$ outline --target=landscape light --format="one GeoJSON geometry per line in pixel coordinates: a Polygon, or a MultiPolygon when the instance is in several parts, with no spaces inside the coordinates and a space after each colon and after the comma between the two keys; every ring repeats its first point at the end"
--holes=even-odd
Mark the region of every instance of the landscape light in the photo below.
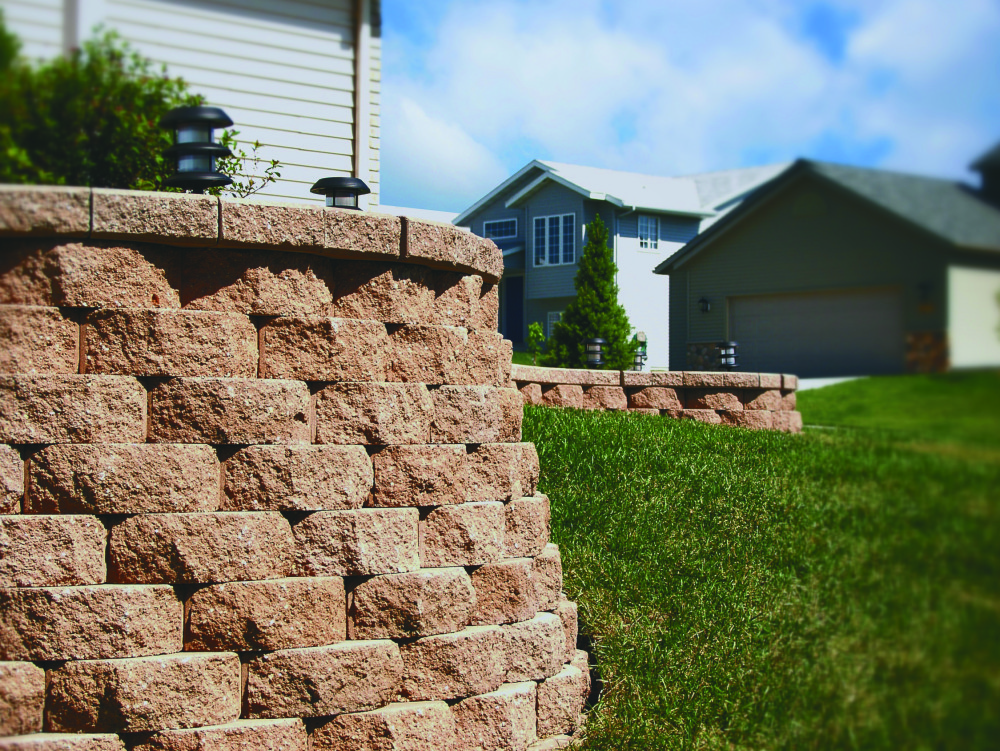
{"type": "Polygon", "coordinates": [[[315,194],[321,194],[326,196],[326,207],[332,207],[357,210],[361,210],[359,204],[359,196],[369,194],[371,191],[364,181],[354,177],[327,177],[319,180],[312,186],[311,192],[315,194]]]}
{"type": "Polygon", "coordinates": [[[586,353],[586,363],[588,368],[592,369],[599,368],[604,365],[603,352],[603,348],[608,342],[602,338],[590,338],[585,341],[586,353]]]}
{"type": "Polygon", "coordinates": [[[214,162],[217,158],[231,155],[230,149],[214,142],[214,129],[234,125],[232,121],[221,108],[204,106],[173,108],[158,121],[161,128],[175,130],[174,145],[164,150],[163,155],[176,161],[176,173],[164,181],[165,186],[177,187],[200,194],[207,188],[224,186],[233,183],[231,178],[216,171],[214,162]]]}
{"type": "Polygon", "coordinates": [[[641,371],[644,363],[648,357],[647,350],[647,336],[645,332],[639,331],[634,337],[639,345],[634,355],[632,371],[641,371]]]}
{"type": "Polygon", "coordinates": [[[722,342],[717,345],[719,356],[719,361],[721,369],[726,370],[735,370],[737,367],[737,351],[738,343],[730,341],[728,342],[722,342]]]}

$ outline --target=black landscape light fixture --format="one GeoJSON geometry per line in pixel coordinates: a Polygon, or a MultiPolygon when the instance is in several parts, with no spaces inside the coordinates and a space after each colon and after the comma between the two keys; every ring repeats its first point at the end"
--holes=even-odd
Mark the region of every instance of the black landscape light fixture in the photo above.
{"type": "Polygon", "coordinates": [[[735,370],[737,367],[737,352],[738,342],[727,341],[721,342],[717,345],[719,356],[719,363],[722,370],[735,370]]]}
{"type": "Polygon", "coordinates": [[[632,371],[641,371],[644,363],[648,357],[647,350],[647,336],[645,332],[639,331],[633,338],[639,343],[633,359],[632,371]]]}
{"type": "Polygon", "coordinates": [[[175,130],[174,144],[163,151],[165,157],[176,160],[176,173],[163,182],[166,186],[177,187],[200,194],[207,188],[226,186],[232,183],[231,178],[216,171],[214,162],[217,158],[231,155],[230,149],[214,141],[214,129],[234,125],[231,119],[221,108],[205,106],[177,107],[166,113],[159,121],[160,128],[175,130]]]}
{"type": "Polygon", "coordinates": [[[590,338],[585,341],[586,355],[586,363],[588,368],[593,369],[599,368],[604,365],[603,348],[608,342],[602,338],[590,338]]]}
{"type": "Polygon", "coordinates": [[[706,313],[710,312],[711,308],[711,303],[706,297],[701,297],[698,302],[700,309],[702,313],[706,313]]]}
{"type": "Polygon", "coordinates": [[[327,207],[361,210],[359,204],[359,196],[368,194],[372,192],[365,182],[358,178],[352,177],[327,177],[319,180],[312,186],[311,193],[325,195],[327,207]]]}

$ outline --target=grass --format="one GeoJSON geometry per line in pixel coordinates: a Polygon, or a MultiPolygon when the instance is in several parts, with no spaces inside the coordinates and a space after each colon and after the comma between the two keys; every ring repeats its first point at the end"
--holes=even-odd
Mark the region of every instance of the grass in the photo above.
{"type": "MultiPolygon", "coordinates": [[[[949,452],[918,449],[884,431],[817,431],[800,436],[760,433],[645,416],[526,408],[523,434],[538,445],[542,469],[541,489],[552,498],[553,540],[561,545],[567,594],[577,602],[605,688],[589,717],[586,749],[811,749],[996,749],[1000,730],[1000,463],[949,452]]],[[[962,434],[966,441],[988,429],[970,418],[962,434]]],[[[803,396],[802,406],[808,416],[813,399],[803,396]]]]}
{"type": "Polygon", "coordinates": [[[515,364],[528,365],[532,365],[532,355],[527,352],[514,351],[512,354],[512,362],[515,364]]]}

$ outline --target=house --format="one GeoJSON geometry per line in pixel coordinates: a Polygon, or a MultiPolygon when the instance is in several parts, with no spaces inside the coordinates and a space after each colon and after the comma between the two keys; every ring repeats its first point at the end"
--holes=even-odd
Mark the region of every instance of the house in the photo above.
{"type": "Polygon", "coordinates": [[[983,177],[981,190],[947,180],[805,160],[791,164],[655,268],[658,275],[669,275],[671,364],[675,369],[713,369],[716,365],[715,344],[721,340],[737,341],[740,367],[749,371],[792,372],[804,377],[939,371],[952,367],[1000,366],[1000,145],[971,165],[983,177]]]}
{"type": "Polygon", "coordinates": [[[279,159],[281,178],[258,194],[278,200],[323,201],[308,190],[318,178],[326,176],[356,176],[366,181],[373,191],[364,206],[377,206],[379,190],[379,92],[381,49],[380,0],[240,0],[0,0],[6,26],[23,40],[22,55],[43,60],[79,47],[98,25],[115,30],[134,49],[156,63],[166,65],[169,75],[184,77],[193,92],[203,94],[210,105],[222,107],[233,120],[244,145],[260,140],[262,160],[279,159]]]}
{"type": "Polygon", "coordinates": [[[599,215],[608,228],[618,274],[621,301],[635,330],[648,334],[649,367],[669,365],[669,287],[651,271],[711,223],[727,212],[751,191],[780,172],[786,164],[684,177],[665,177],[534,160],[453,219],[455,224],[494,240],[504,252],[505,273],[500,285],[500,331],[518,347],[526,341],[528,324],[541,321],[547,336],[575,293],[574,278],[585,237],[584,226],[599,215]]]}

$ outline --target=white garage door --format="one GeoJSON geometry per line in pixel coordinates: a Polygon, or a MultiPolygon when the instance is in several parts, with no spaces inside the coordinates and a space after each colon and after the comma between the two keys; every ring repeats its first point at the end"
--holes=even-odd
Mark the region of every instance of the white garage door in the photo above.
{"type": "Polygon", "coordinates": [[[797,294],[737,297],[729,299],[730,337],[739,343],[740,369],[746,371],[795,373],[802,377],[819,377],[895,373],[902,372],[904,367],[904,341],[901,298],[898,290],[879,289],[797,294]]]}
{"type": "Polygon", "coordinates": [[[1000,271],[953,267],[949,267],[949,330],[951,366],[957,368],[994,367],[1000,364],[1000,271]]]}

